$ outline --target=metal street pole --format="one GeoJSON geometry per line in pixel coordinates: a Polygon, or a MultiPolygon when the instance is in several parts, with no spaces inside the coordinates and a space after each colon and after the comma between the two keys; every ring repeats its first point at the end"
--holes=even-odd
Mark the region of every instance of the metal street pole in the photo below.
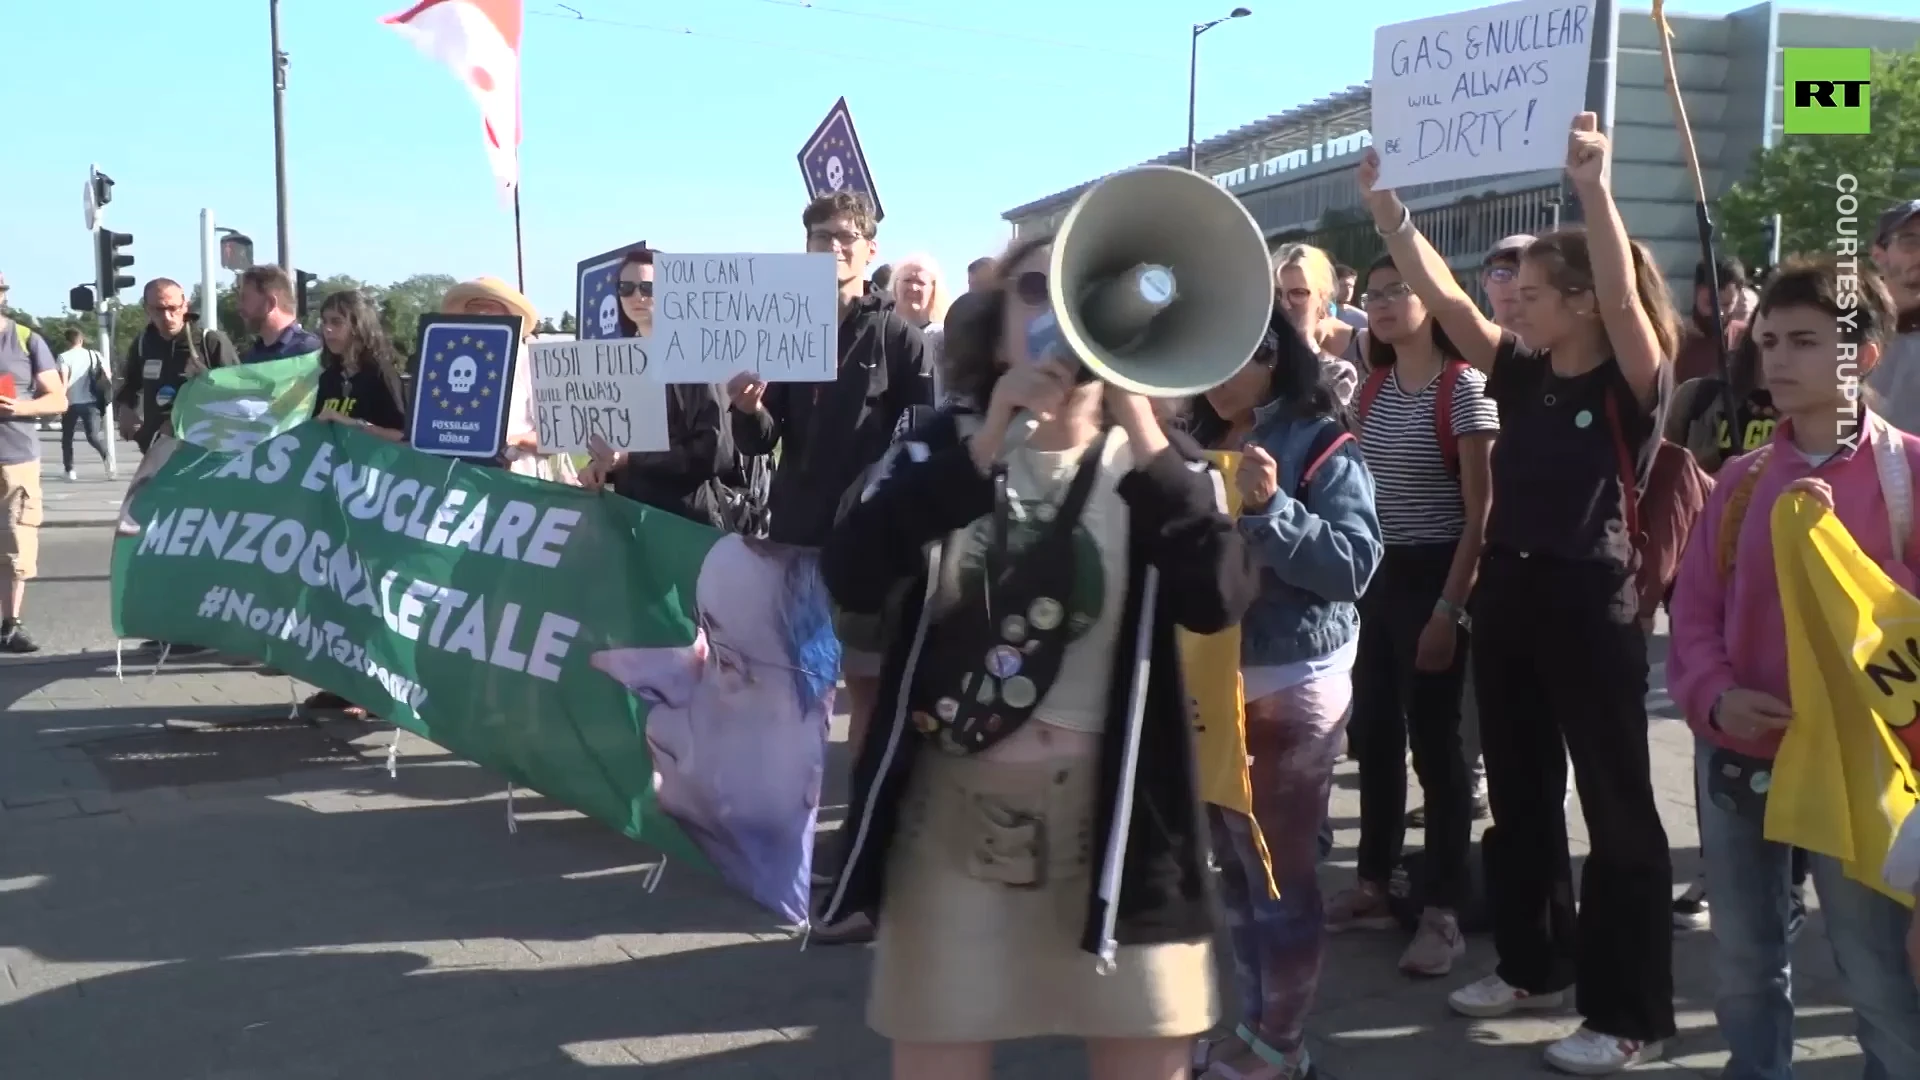
{"type": "Polygon", "coordinates": [[[288,58],[281,48],[280,25],[280,0],[269,0],[273,73],[273,110],[276,186],[278,256],[279,266],[291,276],[294,270],[290,244],[285,122],[285,95],[288,58]]]}
{"type": "Polygon", "coordinates": [[[218,329],[217,294],[215,279],[215,269],[217,264],[218,246],[214,212],[210,209],[203,209],[201,213],[201,328],[203,333],[218,329]]]}
{"type": "Polygon", "coordinates": [[[1197,74],[1198,40],[1203,33],[1224,22],[1249,16],[1252,12],[1246,7],[1236,7],[1226,16],[1204,23],[1193,24],[1190,42],[1190,82],[1187,151],[1187,166],[1190,171],[1198,172],[1196,132],[1197,102],[1197,74]]]}
{"type": "Polygon", "coordinates": [[[1197,70],[1198,40],[1200,35],[1210,24],[1204,25],[1197,24],[1193,26],[1190,44],[1190,75],[1189,118],[1187,138],[1187,166],[1190,171],[1197,171],[1196,117],[1197,113],[1197,70]]]}

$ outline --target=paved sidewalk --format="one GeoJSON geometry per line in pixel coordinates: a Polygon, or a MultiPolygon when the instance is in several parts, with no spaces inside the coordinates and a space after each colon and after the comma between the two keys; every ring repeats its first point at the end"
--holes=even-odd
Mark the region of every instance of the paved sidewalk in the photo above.
{"type": "MultiPolygon", "coordinates": [[[[656,893],[642,888],[655,854],[526,792],[516,799],[518,833],[508,833],[503,782],[409,735],[401,740],[397,779],[384,766],[392,729],[381,725],[316,728],[283,719],[298,687],[215,662],[172,663],[155,679],[131,670],[122,683],[99,657],[0,667],[0,1075],[28,1080],[564,1080],[612,1074],[708,1080],[879,1080],[887,1075],[885,1048],[862,1025],[866,949],[807,948],[701,873],[671,865],[656,893]],[[241,721],[228,730],[167,730],[168,720],[241,721]]],[[[1336,938],[1312,1031],[1314,1051],[1328,1080],[1501,1080],[1542,1075],[1540,1047],[1573,1026],[1566,1016],[1472,1023],[1448,1016],[1441,995],[1459,980],[1415,984],[1394,972],[1397,938],[1336,938]]],[[[1852,1080],[1861,1068],[1817,918],[1799,949],[1801,1080],[1852,1080]]],[[[1722,1062],[1709,1005],[1711,939],[1687,933],[1677,949],[1682,1037],[1660,1075],[1711,1078],[1722,1062]]],[[[1692,873],[1695,846],[1681,727],[1658,724],[1655,769],[1681,875],[1692,873]]],[[[1045,1042],[1006,1052],[999,1076],[1028,1080],[1083,1077],[1075,1047],[1045,1042]]],[[[1342,884],[1350,873],[1357,807],[1351,766],[1343,766],[1334,808],[1340,844],[1327,878],[1342,884]]],[[[1490,945],[1476,939],[1463,978],[1491,967],[1490,945]]]]}
{"type": "Polygon", "coordinates": [[[140,464],[141,454],[137,445],[130,441],[118,441],[114,447],[118,479],[107,480],[105,465],[80,432],[75,433],[75,460],[77,479],[70,481],[64,477],[60,432],[57,428],[40,431],[44,520],[43,527],[52,529],[109,527],[116,523],[120,506],[125,496],[129,479],[140,464]]]}

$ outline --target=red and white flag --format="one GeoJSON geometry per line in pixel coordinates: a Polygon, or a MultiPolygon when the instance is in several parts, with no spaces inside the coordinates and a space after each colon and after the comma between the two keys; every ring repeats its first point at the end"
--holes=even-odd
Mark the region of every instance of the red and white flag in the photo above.
{"type": "Polygon", "coordinates": [[[501,187],[502,198],[509,203],[518,181],[518,148],[521,137],[520,106],[520,44],[523,20],[523,0],[422,0],[403,13],[387,17],[382,21],[410,39],[423,53],[447,66],[468,88],[482,111],[488,160],[501,187]]]}

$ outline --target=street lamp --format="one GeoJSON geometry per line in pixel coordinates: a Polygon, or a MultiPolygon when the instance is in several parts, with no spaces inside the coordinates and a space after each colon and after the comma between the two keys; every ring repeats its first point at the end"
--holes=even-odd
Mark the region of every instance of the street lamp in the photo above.
{"type": "Polygon", "coordinates": [[[1187,165],[1190,170],[1197,171],[1196,127],[1197,85],[1197,56],[1198,40],[1201,34],[1223,22],[1248,16],[1253,13],[1247,7],[1236,7],[1227,16],[1204,23],[1192,25],[1190,71],[1190,90],[1187,165]]]}

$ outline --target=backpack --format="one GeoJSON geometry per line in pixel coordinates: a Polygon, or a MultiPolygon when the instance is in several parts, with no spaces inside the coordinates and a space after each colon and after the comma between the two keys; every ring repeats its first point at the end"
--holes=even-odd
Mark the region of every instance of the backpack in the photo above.
{"type": "MultiPolygon", "coordinates": [[[[1876,468],[1888,509],[1890,530],[1895,558],[1904,559],[1912,538],[1914,518],[1912,473],[1901,442],[1876,414],[1869,413],[1871,423],[1882,425],[1873,439],[1876,468]]],[[[1755,489],[1770,459],[1774,444],[1769,443],[1751,454],[1721,511],[1715,554],[1715,565],[1721,580],[1730,580],[1737,552],[1737,542],[1755,489]]]]}
{"type": "MultiPolygon", "coordinates": [[[[1455,388],[1460,378],[1471,367],[1464,360],[1449,360],[1444,364],[1439,377],[1433,415],[1436,439],[1449,476],[1459,477],[1459,439],[1453,428],[1453,412],[1455,388]]],[[[1356,397],[1355,411],[1362,424],[1372,404],[1394,371],[1393,367],[1380,367],[1371,372],[1356,397]]]]}
{"type": "Polygon", "coordinates": [[[1605,414],[1617,455],[1625,505],[1626,527],[1635,552],[1635,589],[1638,602],[1637,615],[1642,622],[1650,622],[1676,576],[1689,534],[1715,484],[1711,476],[1704,472],[1687,449],[1659,437],[1653,460],[1644,479],[1640,477],[1632,449],[1625,438],[1616,394],[1609,387],[1605,396],[1605,414]]]}
{"type": "Polygon", "coordinates": [[[1293,494],[1295,500],[1305,503],[1309,493],[1310,483],[1322,466],[1338,452],[1343,445],[1357,442],[1353,433],[1337,423],[1324,427],[1316,433],[1309,446],[1305,465],[1297,482],[1293,494]]]}

